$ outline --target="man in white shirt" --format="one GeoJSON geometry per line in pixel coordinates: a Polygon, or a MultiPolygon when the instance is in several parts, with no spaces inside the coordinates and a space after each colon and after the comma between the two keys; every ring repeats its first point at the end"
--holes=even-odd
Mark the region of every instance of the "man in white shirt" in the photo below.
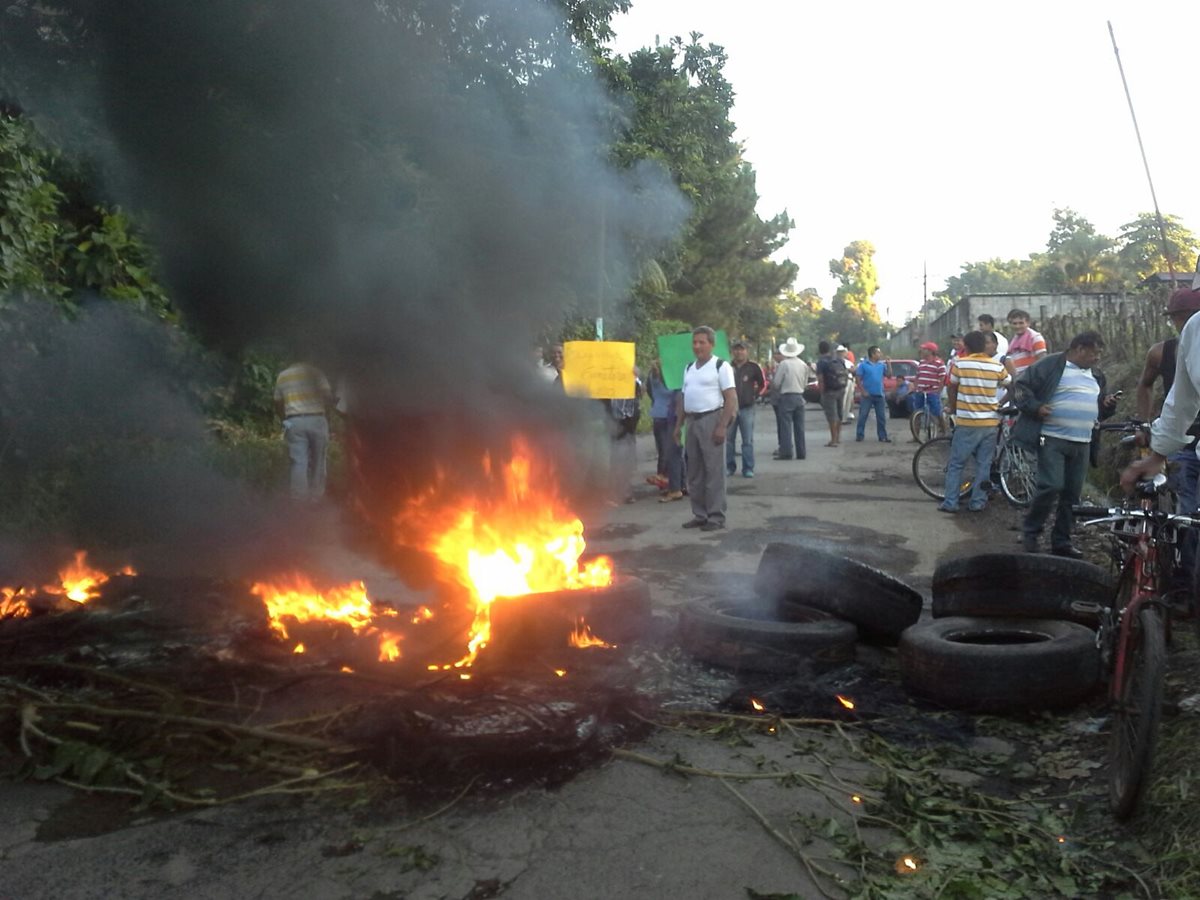
{"type": "Polygon", "coordinates": [[[725,527],[726,498],[725,441],[728,426],[737,414],[738,406],[733,368],[729,363],[714,356],[715,332],[707,326],[698,326],[693,331],[693,352],[696,359],[685,368],[682,391],[678,396],[674,441],[680,443],[683,424],[687,424],[686,458],[687,462],[687,487],[694,517],[682,526],[712,532],[725,527]]]}
{"type": "Polygon", "coordinates": [[[977,317],[978,330],[985,335],[993,335],[996,342],[996,351],[993,357],[994,361],[999,362],[1007,354],[1009,343],[1006,337],[1002,333],[995,331],[995,318],[989,314],[982,314],[977,317]]]}

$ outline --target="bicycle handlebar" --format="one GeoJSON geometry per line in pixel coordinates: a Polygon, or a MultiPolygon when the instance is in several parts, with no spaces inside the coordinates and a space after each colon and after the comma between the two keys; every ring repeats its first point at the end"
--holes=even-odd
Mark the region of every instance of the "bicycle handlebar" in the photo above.
{"type": "Polygon", "coordinates": [[[1087,506],[1073,506],[1073,512],[1078,516],[1092,520],[1080,523],[1083,526],[1103,524],[1110,522],[1151,518],[1159,522],[1186,527],[1200,527],[1200,516],[1160,513],[1154,510],[1132,509],[1121,507],[1108,508],[1087,506]]]}

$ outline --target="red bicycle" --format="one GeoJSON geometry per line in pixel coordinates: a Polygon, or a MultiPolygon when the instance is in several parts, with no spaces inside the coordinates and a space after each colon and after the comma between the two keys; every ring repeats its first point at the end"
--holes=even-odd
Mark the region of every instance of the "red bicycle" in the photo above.
{"type": "MultiPolygon", "coordinates": [[[[1138,807],[1150,771],[1161,712],[1166,663],[1169,605],[1167,601],[1175,568],[1178,539],[1184,529],[1200,526],[1200,517],[1176,514],[1164,508],[1167,477],[1162,475],[1138,484],[1133,495],[1123,506],[1111,508],[1076,506],[1075,514],[1091,520],[1080,523],[1084,526],[1109,526],[1121,572],[1112,606],[1096,610],[1100,623],[1096,638],[1103,670],[1109,677],[1108,691],[1112,715],[1109,751],[1109,791],[1111,808],[1118,819],[1129,819],[1138,807]]],[[[1133,432],[1146,426],[1133,423],[1106,429],[1133,432]]]]}

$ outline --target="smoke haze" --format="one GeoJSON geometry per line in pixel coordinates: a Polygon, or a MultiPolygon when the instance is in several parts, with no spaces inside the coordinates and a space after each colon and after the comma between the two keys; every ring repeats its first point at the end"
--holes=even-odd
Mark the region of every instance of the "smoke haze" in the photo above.
{"type": "MultiPolygon", "coordinates": [[[[532,337],[561,323],[568,310],[604,311],[611,327],[632,279],[637,255],[670,240],[687,211],[665,171],[650,165],[618,172],[606,160],[611,112],[603,90],[563,40],[551,46],[555,66],[529,40],[565,32],[550,3],[533,2],[351,4],[326,0],[69,0],[61,5],[87,20],[87,67],[62,68],[44,46],[28,45],[28,66],[40,73],[18,100],[31,115],[57,118],[55,133],[72,132],[70,116],[77,116],[113,196],[140,214],[162,259],[164,278],[187,323],[211,343],[231,350],[270,341],[346,380],[355,414],[376,424],[362,433],[377,443],[367,459],[388,461],[408,485],[421,483],[435,463],[452,463],[508,440],[516,423],[535,433],[571,428],[584,414],[529,376],[532,337]]],[[[100,357],[89,373],[72,366],[40,373],[39,392],[69,417],[105,416],[114,410],[93,394],[97,383],[117,392],[121,433],[176,429],[175,439],[204,442],[202,420],[176,412],[187,400],[170,394],[171,366],[146,341],[131,354],[123,327],[91,314],[66,341],[85,341],[100,357]]],[[[191,516],[229,520],[245,500],[167,459],[155,482],[192,485],[191,516]]],[[[122,478],[146,484],[148,473],[95,472],[96,509],[135,507],[148,498],[141,490],[119,497],[122,478]]],[[[26,393],[29,447],[58,440],[58,419],[26,393]]],[[[164,507],[159,532],[174,533],[164,507]]],[[[374,473],[377,483],[395,478],[390,469],[374,473]]]]}

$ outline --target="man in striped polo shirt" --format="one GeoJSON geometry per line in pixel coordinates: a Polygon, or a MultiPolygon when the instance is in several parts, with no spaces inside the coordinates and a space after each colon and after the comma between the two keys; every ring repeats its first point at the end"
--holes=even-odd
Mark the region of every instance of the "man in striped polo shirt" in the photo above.
{"type": "Polygon", "coordinates": [[[281,415],[290,461],[290,488],[293,499],[317,501],[324,495],[326,479],[326,461],[329,438],[326,410],[334,401],[329,381],[321,371],[311,364],[300,362],[287,367],[278,375],[274,391],[274,399],[277,411],[281,415]]]}
{"type": "Polygon", "coordinates": [[[976,475],[968,506],[971,511],[980,511],[986,506],[987,494],[984,487],[995,450],[999,421],[997,398],[998,388],[1009,381],[1009,374],[985,352],[985,338],[981,332],[975,331],[964,335],[963,340],[966,353],[955,358],[951,364],[948,394],[948,410],[955,419],[955,429],[953,434],[944,490],[945,496],[938,510],[952,514],[958,511],[962,473],[967,461],[974,458],[976,475]]]}
{"type": "Polygon", "coordinates": [[[1009,312],[1007,319],[1014,332],[1014,336],[1008,343],[1005,365],[1014,379],[1018,378],[1024,370],[1047,354],[1048,346],[1043,336],[1031,327],[1029,313],[1020,309],[1014,309],[1009,312]]]}
{"type": "Polygon", "coordinates": [[[1075,335],[1065,353],[1052,354],[1028,367],[1015,384],[1015,402],[1021,413],[1013,429],[1013,439],[1038,450],[1038,477],[1036,491],[1023,524],[1023,541],[1026,552],[1038,553],[1040,535],[1051,510],[1058,507],[1050,538],[1052,554],[1077,559],[1084,555],[1070,543],[1074,520],[1072,506],[1078,502],[1089,461],[1089,451],[1093,436],[1092,427],[1096,420],[1108,418],[1116,410],[1117,396],[1105,394],[1104,374],[1094,368],[1102,354],[1104,342],[1099,332],[1089,331],[1075,335]]]}
{"type": "Polygon", "coordinates": [[[941,393],[948,374],[946,366],[938,355],[939,347],[934,341],[922,343],[919,349],[920,358],[915,379],[914,389],[910,396],[910,406],[912,410],[927,409],[938,424],[939,433],[943,432],[941,393]]]}

